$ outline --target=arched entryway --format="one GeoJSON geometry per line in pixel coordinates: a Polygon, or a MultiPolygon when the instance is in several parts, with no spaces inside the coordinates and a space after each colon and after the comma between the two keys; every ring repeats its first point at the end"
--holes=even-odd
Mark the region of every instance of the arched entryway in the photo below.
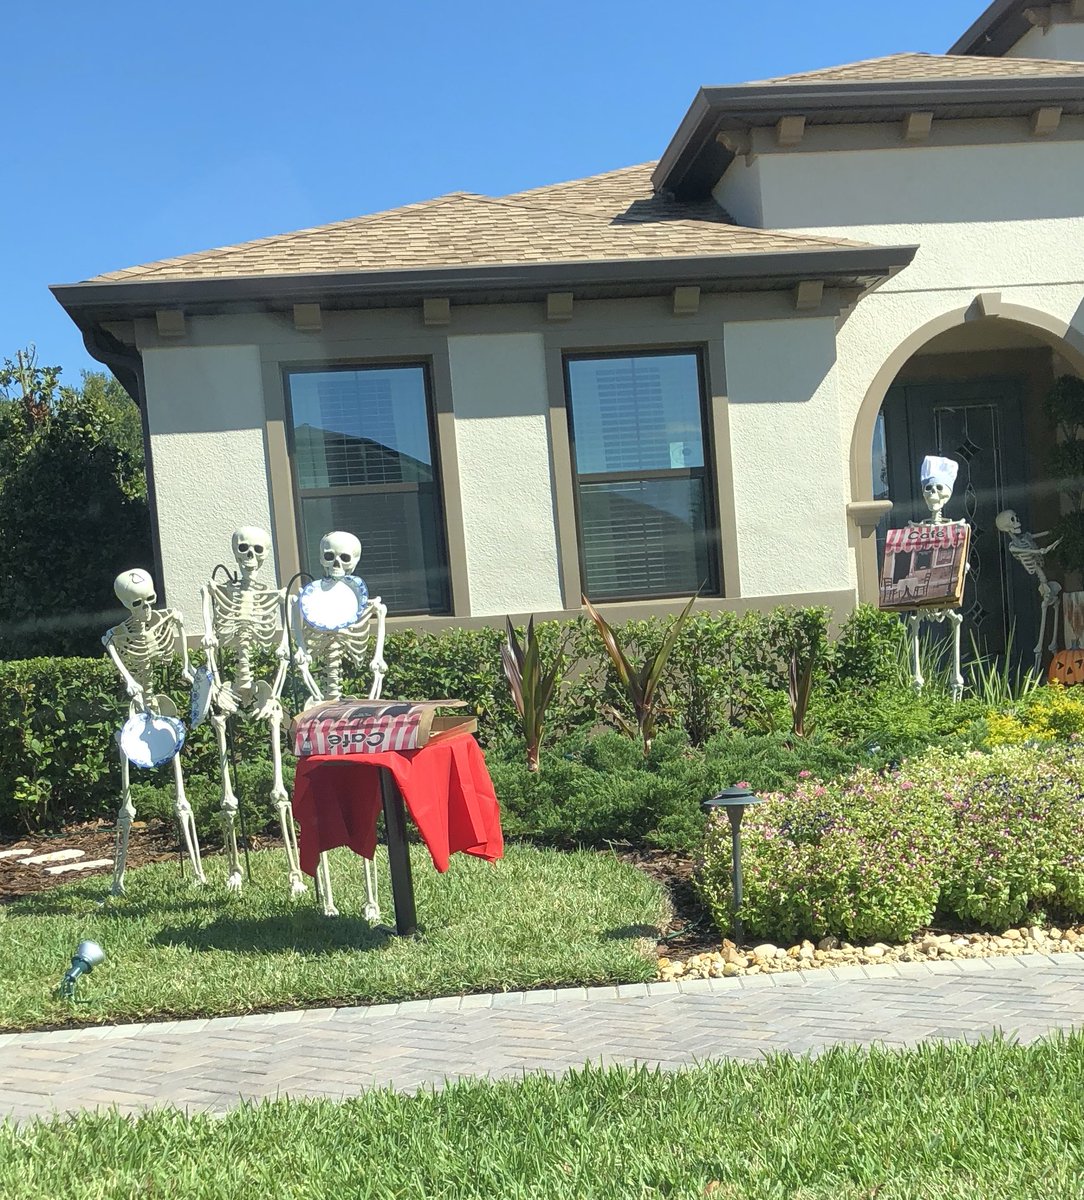
{"type": "Polygon", "coordinates": [[[996,297],[943,317],[918,331],[888,362],[868,394],[856,428],[851,471],[857,499],[891,502],[874,535],[858,544],[865,599],[875,600],[875,583],[885,529],[926,517],[917,474],[924,454],[941,454],[959,463],[959,474],[947,515],[972,523],[972,567],[965,595],[965,646],[974,639],[984,653],[1003,654],[1011,636],[1016,650],[1029,653],[1038,633],[1039,602],[1036,582],[1009,556],[1006,539],[993,524],[998,511],[1015,508],[1027,530],[1051,529],[1062,511],[1059,488],[1047,464],[1054,433],[1044,410],[1044,398],[1058,375],[1084,373],[1084,348],[1076,334],[1047,315],[1000,304],[996,297]]]}

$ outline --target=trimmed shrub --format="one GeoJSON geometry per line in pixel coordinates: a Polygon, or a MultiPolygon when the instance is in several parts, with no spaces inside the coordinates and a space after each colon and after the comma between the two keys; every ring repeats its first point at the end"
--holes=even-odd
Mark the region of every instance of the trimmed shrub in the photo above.
{"type": "MultiPolygon", "coordinates": [[[[823,784],[804,780],[791,796],[776,795],[748,811],[743,826],[743,923],[751,934],[787,941],[833,934],[858,942],[904,938],[933,918],[939,895],[940,853],[951,827],[945,804],[933,802],[909,782],[862,769],[845,782],[823,784]]],[[[699,880],[702,894],[719,928],[728,928],[731,908],[731,841],[728,819],[722,814],[709,819],[699,880]]]]}
{"type": "Polygon", "coordinates": [[[917,786],[942,802],[952,815],[952,833],[945,846],[940,908],[945,914],[997,930],[1052,911],[1075,915],[1084,912],[1084,859],[1081,855],[1080,831],[1084,826],[1084,759],[1078,749],[1006,747],[987,755],[950,756],[936,750],[911,770],[917,786]]]}
{"type": "Polygon", "coordinates": [[[994,712],[987,715],[988,743],[993,746],[1063,741],[1084,736],[1084,695],[1079,695],[1076,688],[1068,689],[1059,683],[1052,683],[1048,686],[1039,687],[1004,712],[994,712]]]}

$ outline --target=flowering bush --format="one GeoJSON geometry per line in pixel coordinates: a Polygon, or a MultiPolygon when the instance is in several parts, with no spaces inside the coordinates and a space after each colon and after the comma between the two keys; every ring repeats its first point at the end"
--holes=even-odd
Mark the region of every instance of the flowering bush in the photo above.
{"type": "Polygon", "coordinates": [[[1073,741],[1084,735],[1084,696],[1056,682],[1048,686],[1037,688],[1007,711],[987,714],[987,741],[990,746],[1025,744],[1031,742],[1073,741]]]}
{"type": "MultiPolygon", "coordinates": [[[[791,795],[771,795],[764,804],[748,810],[743,827],[743,921],[749,933],[788,941],[834,934],[858,941],[903,938],[932,919],[939,895],[939,851],[949,832],[949,813],[944,803],[933,802],[909,781],[861,769],[847,780],[826,784],[803,779],[791,795]]],[[[730,830],[726,816],[709,821],[700,876],[701,890],[719,927],[728,928],[731,899],[730,830]]]]}
{"type": "Polygon", "coordinates": [[[952,815],[953,833],[947,845],[939,906],[946,915],[1000,929],[1048,909],[1075,914],[1084,911],[1084,863],[1080,853],[1080,832],[1084,825],[1084,757],[1073,747],[1004,747],[986,755],[949,756],[933,751],[915,769],[915,777],[931,796],[940,794],[952,815]]]}

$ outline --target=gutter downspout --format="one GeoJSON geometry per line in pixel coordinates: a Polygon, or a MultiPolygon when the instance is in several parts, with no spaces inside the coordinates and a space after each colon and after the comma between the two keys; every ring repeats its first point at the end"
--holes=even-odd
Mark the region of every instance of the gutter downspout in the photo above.
{"type": "Polygon", "coordinates": [[[90,355],[108,369],[136,403],[141,416],[148,507],[150,522],[154,578],[158,587],[159,603],[164,606],[168,604],[165,587],[156,495],[143,363],[139,350],[122,342],[99,325],[92,324],[82,329],[84,345],[90,355]]]}

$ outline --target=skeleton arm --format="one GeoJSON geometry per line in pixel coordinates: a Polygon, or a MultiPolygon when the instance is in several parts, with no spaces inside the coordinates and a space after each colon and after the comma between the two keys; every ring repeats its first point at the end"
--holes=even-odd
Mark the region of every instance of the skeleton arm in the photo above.
{"type": "Polygon", "coordinates": [[[182,661],[182,677],[190,686],[194,680],[194,674],[190,664],[186,634],[182,615],[178,609],[170,610],[174,625],[177,644],[182,661]]]}
{"type": "Polygon", "coordinates": [[[278,612],[281,625],[281,634],[276,653],[278,666],[272,687],[273,699],[280,700],[285,682],[290,658],[289,647],[289,633],[288,624],[289,618],[287,594],[284,588],[277,593],[278,612]]]}
{"type": "Polygon", "coordinates": [[[310,671],[311,657],[307,649],[303,621],[297,596],[291,596],[288,602],[288,617],[293,634],[296,648],[294,660],[309,695],[310,704],[316,703],[323,699],[323,694],[310,671]]]}
{"type": "Polygon", "coordinates": [[[378,596],[370,603],[376,615],[377,632],[373,658],[371,664],[373,676],[369,699],[380,699],[384,678],[387,672],[387,665],[383,657],[386,634],[386,621],[387,609],[378,596]]]}
{"type": "Polygon", "coordinates": [[[221,687],[221,679],[215,651],[219,643],[214,627],[214,617],[213,600],[210,590],[206,585],[200,588],[201,602],[205,628],[205,632],[202,642],[205,652],[207,665],[211,672],[214,683],[217,688],[221,687]]]}
{"type": "Polygon", "coordinates": [[[102,643],[122,678],[125,684],[128,695],[140,708],[144,708],[144,695],[142,687],[129,671],[119,654],[114,644],[114,631],[109,629],[102,639],[102,643]]]}

